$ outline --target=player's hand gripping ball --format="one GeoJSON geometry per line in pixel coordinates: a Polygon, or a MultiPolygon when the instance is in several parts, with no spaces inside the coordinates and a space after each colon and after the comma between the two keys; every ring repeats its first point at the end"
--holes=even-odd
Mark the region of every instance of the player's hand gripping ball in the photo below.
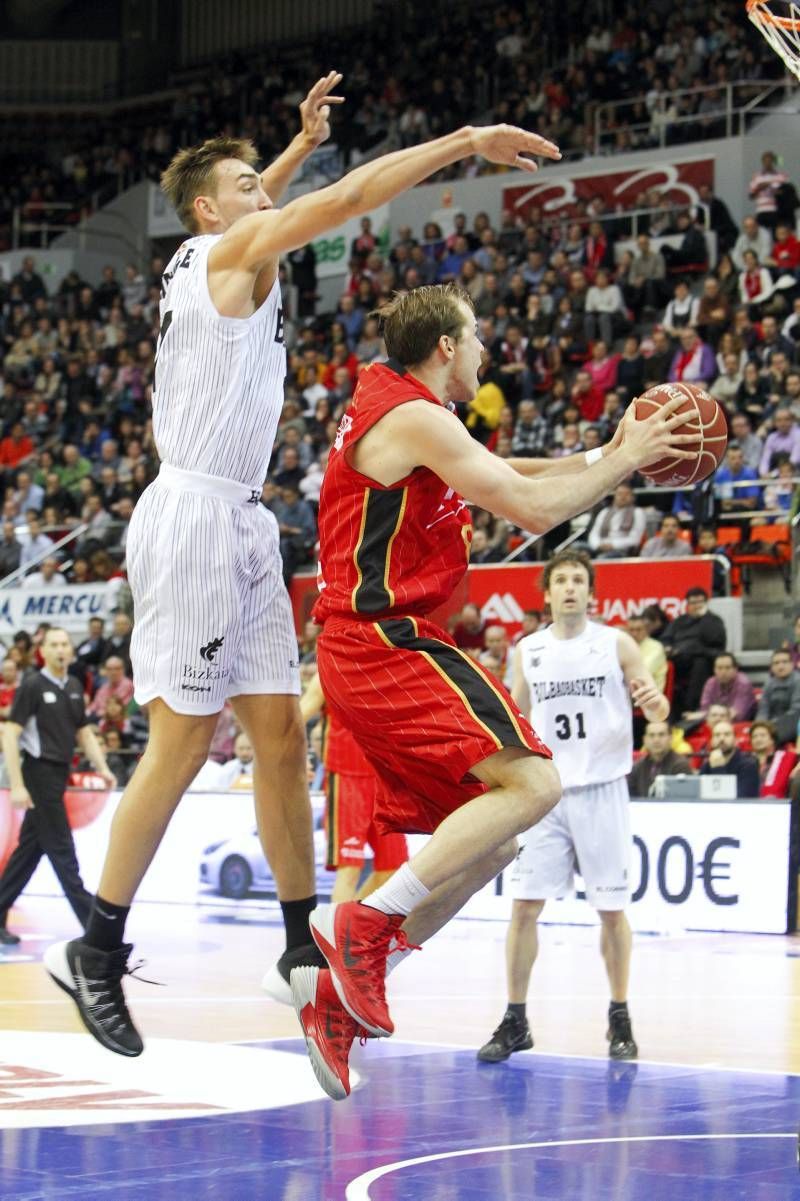
{"type": "Polygon", "coordinates": [[[676,432],[683,434],[696,433],[696,442],[683,444],[682,449],[694,453],[692,459],[679,459],[667,456],[641,468],[641,473],[656,485],[685,487],[698,483],[715,471],[724,457],[728,441],[728,429],[726,415],[717,401],[698,385],[682,382],[656,385],[634,401],[636,419],[643,419],[651,415],[656,408],[679,396],[686,398],[676,413],[686,414],[686,425],[679,426],[676,432]]]}

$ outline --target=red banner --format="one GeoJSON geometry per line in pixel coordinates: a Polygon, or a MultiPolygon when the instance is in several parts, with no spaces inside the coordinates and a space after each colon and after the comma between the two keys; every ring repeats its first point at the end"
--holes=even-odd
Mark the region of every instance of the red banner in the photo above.
{"type": "MultiPolygon", "coordinates": [[[[711,593],[712,559],[693,557],[680,560],[610,560],[595,563],[595,615],[608,624],[620,624],[649,604],[659,604],[671,619],[685,612],[685,593],[691,586],[701,586],[711,593]]],[[[485,620],[505,625],[513,635],[519,628],[524,609],[544,608],[544,596],[541,588],[542,564],[472,566],[468,574],[468,600],[480,606],[485,620]]]]}
{"type": "Polygon", "coordinates": [[[526,220],[532,209],[539,209],[542,217],[562,216],[568,218],[577,212],[576,205],[600,196],[608,212],[641,207],[637,202],[647,189],[656,188],[669,201],[682,207],[692,207],[699,204],[699,184],[714,184],[714,159],[707,158],[673,163],[664,162],[642,167],[591,174],[576,174],[569,178],[560,177],[549,180],[546,170],[537,175],[532,183],[503,188],[503,208],[526,220]]]}
{"type": "MultiPolygon", "coordinates": [[[[608,624],[620,624],[647,605],[657,603],[672,619],[685,611],[685,594],[690,587],[699,586],[711,592],[713,560],[704,556],[675,560],[611,560],[595,562],[595,614],[608,624]]],[[[482,565],[469,567],[465,588],[457,590],[450,604],[436,611],[435,618],[443,624],[468,601],[479,605],[486,621],[505,625],[512,635],[519,630],[524,609],[544,608],[541,578],[544,564],[511,564],[504,565],[482,565]]],[[[316,580],[313,575],[293,578],[291,592],[297,629],[301,632],[316,598],[316,580]]]]}

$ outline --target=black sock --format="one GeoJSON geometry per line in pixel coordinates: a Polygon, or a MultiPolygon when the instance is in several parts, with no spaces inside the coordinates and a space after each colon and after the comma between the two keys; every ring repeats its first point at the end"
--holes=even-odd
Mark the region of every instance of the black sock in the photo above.
{"type": "Polygon", "coordinates": [[[617,1013],[627,1014],[628,1011],[627,1002],[619,1002],[611,1000],[609,1004],[609,1017],[611,1017],[617,1013]]]}
{"type": "Polygon", "coordinates": [[[83,940],[91,946],[103,951],[114,951],[121,947],[124,940],[125,925],[131,906],[118,906],[107,901],[98,895],[94,899],[83,940]]]}
{"type": "Polygon", "coordinates": [[[526,1021],[526,1004],[508,1003],[507,1008],[507,1013],[511,1014],[520,1021],[526,1021]]]}
{"type": "Polygon", "coordinates": [[[309,924],[309,917],[311,913],[317,906],[317,898],[316,894],[308,898],[286,902],[280,902],[286,934],[286,949],[291,950],[309,943],[313,942],[309,924]]]}

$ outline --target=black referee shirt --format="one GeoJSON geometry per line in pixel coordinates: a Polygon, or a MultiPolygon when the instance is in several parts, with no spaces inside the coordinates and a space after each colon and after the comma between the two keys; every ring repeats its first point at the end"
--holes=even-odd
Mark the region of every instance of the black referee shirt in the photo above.
{"type": "Polygon", "coordinates": [[[87,724],[83,693],[80,683],[69,674],[61,681],[43,669],[25,676],[16,691],[8,719],[24,729],[19,741],[21,749],[34,758],[51,761],[64,765],[71,763],[75,747],[75,732],[87,724]]]}

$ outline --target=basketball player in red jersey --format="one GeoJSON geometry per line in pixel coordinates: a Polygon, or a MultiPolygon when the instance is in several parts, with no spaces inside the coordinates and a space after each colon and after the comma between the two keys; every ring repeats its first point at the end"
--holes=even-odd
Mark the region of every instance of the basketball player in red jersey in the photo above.
{"type": "MultiPolygon", "coordinates": [[[[325,769],[326,823],[328,841],[327,868],[337,872],[331,899],[335,903],[365,896],[383,884],[408,858],[407,841],[402,833],[380,832],[375,828],[374,815],[377,781],[376,775],[348,728],[328,712],[323,719],[325,723],[322,756],[325,769]],[[367,843],[373,851],[373,871],[359,889],[359,881],[364,865],[367,843]]],[[[299,702],[304,722],[323,712],[325,700],[317,673],[309,683],[299,702]]]]}
{"type": "Polygon", "coordinates": [[[317,908],[311,915],[312,933],[330,966],[296,968],[291,975],[292,992],[315,1072],[328,1094],[338,1100],[349,1093],[347,1055],[358,1032],[381,1037],[394,1032],[385,997],[385,976],[412,945],[424,942],[515,857],[517,835],[543,817],[559,800],[562,787],[550,754],[504,688],[426,616],[449,597],[467,569],[472,526],[464,498],[527,529],[542,533],[592,506],[634,471],[668,452],[690,457],[681,447],[692,435],[676,434],[678,400],[638,422],[631,406],[610,446],[559,461],[498,459],[472,438],[449,407],[474,397],[483,352],[469,295],[455,286],[421,288],[396,298],[383,312],[388,362],[365,369],[337,434],[320,498],[320,594],[313,617],[325,626],[318,640],[318,669],[330,711],[352,730],[381,782],[375,813],[377,829],[433,834],[424,848],[365,900],[317,908]]]}

